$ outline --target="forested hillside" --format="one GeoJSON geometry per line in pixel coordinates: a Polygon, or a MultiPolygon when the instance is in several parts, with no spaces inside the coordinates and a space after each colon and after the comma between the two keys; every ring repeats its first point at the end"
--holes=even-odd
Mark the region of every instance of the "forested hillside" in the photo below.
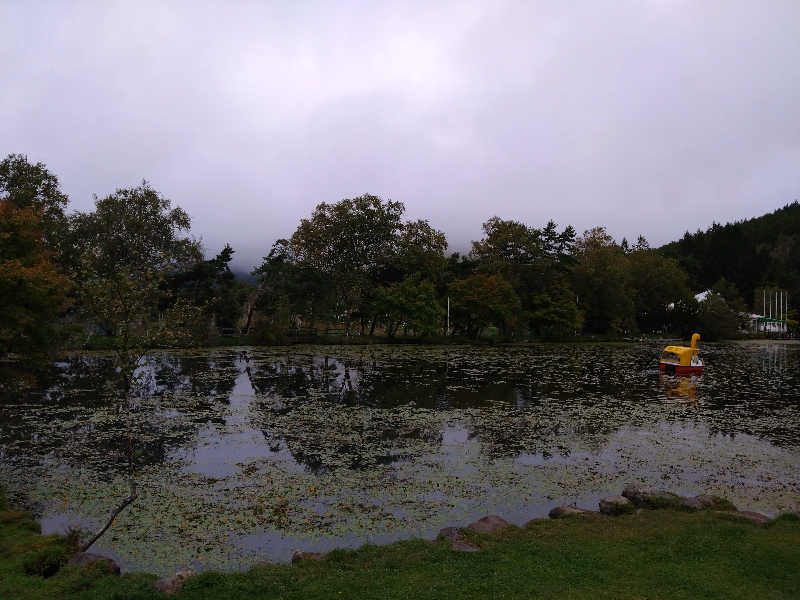
{"type": "Polygon", "coordinates": [[[725,225],[715,224],[704,232],[686,233],[681,239],[666,245],[660,249],[665,256],[675,259],[688,274],[691,287],[696,290],[710,289],[723,278],[734,284],[747,304],[753,306],[754,291],[762,286],[776,286],[787,290],[792,298],[800,298],[800,203],[796,201],[771,213],[758,217],[725,225]]]}

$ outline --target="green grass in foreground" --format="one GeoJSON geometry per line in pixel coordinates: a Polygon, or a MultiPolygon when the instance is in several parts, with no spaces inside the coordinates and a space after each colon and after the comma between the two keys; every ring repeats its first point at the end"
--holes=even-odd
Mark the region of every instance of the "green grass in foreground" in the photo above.
{"type": "MultiPolygon", "coordinates": [[[[355,551],[334,551],[327,560],[294,566],[279,565],[256,567],[247,572],[227,574],[206,572],[188,581],[177,599],[241,599],[278,598],[310,600],[316,598],[527,598],[612,599],[696,598],[753,599],[800,598],[800,520],[790,514],[763,527],[709,513],[690,514],[670,511],[646,511],[639,514],[609,519],[536,520],[525,529],[512,528],[499,536],[472,536],[484,549],[478,553],[455,553],[443,544],[414,540],[383,547],[368,546],[355,551]]],[[[38,526],[24,513],[5,511],[0,512],[0,598],[11,600],[58,598],[146,599],[162,597],[151,587],[156,577],[146,574],[108,575],[101,572],[65,567],[49,578],[25,573],[44,555],[60,556],[67,543],[64,537],[38,535],[38,526]]]]}

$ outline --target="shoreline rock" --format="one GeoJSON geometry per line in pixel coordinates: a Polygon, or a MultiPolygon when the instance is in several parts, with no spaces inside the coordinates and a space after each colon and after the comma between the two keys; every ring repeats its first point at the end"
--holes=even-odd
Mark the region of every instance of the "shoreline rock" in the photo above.
{"type": "Polygon", "coordinates": [[[599,509],[601,513],[614,516],[634,513],[636,507],[627,497],[621,496],[610,496],[599,501],[599,509]]]}
{"type": "Polygon", "coordinates": [[[635,485],[628,485],[623,490],[622,495],[638,507],[655,509],[662,508],[680,508],[685,498],[666,490],[646,487],[635,485]]]}
{"type": "Polygon", "coordinates": [[[622,494],[638,507],[652,509],[668,509],[683,510],[692,512],[703,510],[736,511],[736,506],[724,497],[710,494],[702,494],[691,497],[685,497],[666,490],[632,484],[625,487],[622,494]]]}
{"type": "Polygon", "coordinates": [[[575,506],[557,506],[548,513],[549,518],[554,519],[559,519],[584,516],[588,515],[595,514],[595,511],[579,508],[575,506]]]}
{"type": "Polygon", "coordinates": [[[727,499],[716,495],[703,494],[693,497],[683,498],[680,508],[691,511],[708,510],[733,511],[737,511],[737,507],[727,499]]]}
{"type": "Polygon", "coordinates": [[[486,534],[492,534],[501,531],[511,525],[501,517],[494,515],[488,515],[468,525],[469,529],[477,533],[486,534]]]}

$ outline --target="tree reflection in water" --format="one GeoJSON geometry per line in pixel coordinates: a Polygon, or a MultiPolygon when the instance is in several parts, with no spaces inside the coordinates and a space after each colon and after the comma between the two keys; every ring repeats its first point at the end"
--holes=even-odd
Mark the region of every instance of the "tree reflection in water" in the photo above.
{"type": "MultiPolygon", "coordinates": [[[[750,497],[769,498],[777,484],[790,491],[800,485],[795,468],[799,450],[800,345],[773,351],[759,345],[705,345],[706,373],[694,379],[661,377],[655,369],[659,344],[589,344],[496,347],[300,346],[285,348],[238,348],[158,353],[143,369],[149,372],[147,391],[138,401],[143,493],[150,499],[133,508],[122,540],[143,544],[164,560],[181,555],[174,540],[186,540],[187,530],[177,525],[205,514],[202,527],[191,535],[202,536],[216,561],[228,556],[231,530],[244,537],[259,528],[294,535],[326,532],[353,541],[423,527],[483,510],[508,513],[551,503],[553,498],[587,499],[632,477],[690,490],[702,484],[741,490],[750,497]],[[154,545],[154,530],[165,536],[162,546],[154,545]]],[[[113,489],[125,432],[106,386],[112,363],[100,354],[76,354],[56,363],[4,364],[0,388],[0,483],[36,496],[44,505],[55,492],[90,514],[103,514],[102,497],[113,489]]]]}

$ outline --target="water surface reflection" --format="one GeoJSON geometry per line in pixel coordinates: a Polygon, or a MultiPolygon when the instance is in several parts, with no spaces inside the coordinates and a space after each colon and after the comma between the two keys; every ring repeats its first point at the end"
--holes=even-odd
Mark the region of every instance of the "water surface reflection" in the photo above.
{"type": "Polygon", "coordinates": [[[317,549],[434,534],[440,527],[464,522],[490,511],[520,522],[543,514],[559,500],[591,502],[635,479],[690,493],[718,490],[746,507],[771,512],[800,502],[800,479],[796,467],[800,453],[800,345],[738,344],[704,346],[705,375],[691,378],[665,377],[653,369],[660,347],[657,343],[438,348],[405,346],[245,348],[160,353],[142,367],[149,375],[146,389],[137,400],[134,426],[126,425],[108,382],[114,376],[108,358],[97,354],[75,355],[53,365],[6,365],[0,392],[0,482],[38,508],[48,529],[74,524],[94,525],[124,492],[124,445],[130,432],[137,441],[141,497],[99,547],[131,566],[165,573],[184,564],[234,569],[252,563],[255,557],[286,560],[294,548],[317,549]]]}

